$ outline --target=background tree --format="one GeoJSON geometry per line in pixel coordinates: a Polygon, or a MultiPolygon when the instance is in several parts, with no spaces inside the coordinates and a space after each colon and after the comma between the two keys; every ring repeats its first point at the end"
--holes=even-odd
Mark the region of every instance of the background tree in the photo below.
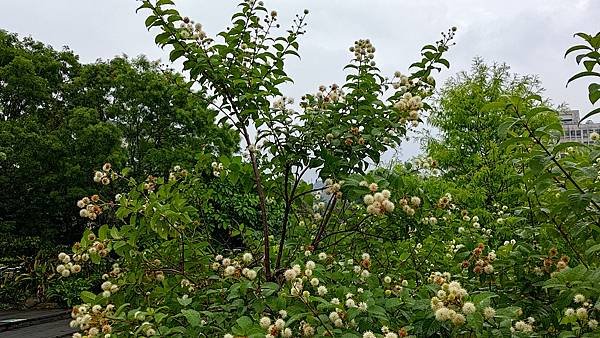
{"type": "Polygon", "coordinates": [[[128,166],[133,169],[130,175],[141,178],[149,175],[166,176],[169,169],[176,165],[193,167],[199,153],[222,154],[229,155],[237,149],[238,139],[226,126],[215,124],[216,112],[207,109],[202,103],[202,94],[193,90],[183,76],[143,57],[132,59],[121,57],[89,64],[81,64],[75,54],[67,49],[58,51],[30,38],[20,39],[14,34],[0,31],[0,194],[0,230],[7,242],[0,255],[32,254],[38,246],[26,241],[14,241],[15,236],[25,236],[34,241],[69,243],[79,236],[85,223],[80,219],[75,203],[81,195],[90,193],[91,178],[90,173],[107,161],[123,167],[128,166]],[[20,249],[14,246],[23,243],[20,249]]]}
{"type": "Polygon", "coordinates": [[[435,107],[428,121],[442,132],[440,137],[428,139],[427,152],[442,170],[445,177],[472,191],[472,205],[485,205],[490,207],[495,203],[511,206],[519,204],[519,194],[522,194],[519,178],[513,165],[500,145],[507,139],[506,135],[501,133],[502,125],[508,115],[503,109],[489,110],[483,108],[488,104],[496,101],[505,95],[515,95],[524,96],[543,93],[543,89],[537,77],[528,75],[522,76],[512,73],[506,64],[486,64],[481,58],[475,58],[471,70],[458,73],[447,81],[441,89],[435,107]]]}

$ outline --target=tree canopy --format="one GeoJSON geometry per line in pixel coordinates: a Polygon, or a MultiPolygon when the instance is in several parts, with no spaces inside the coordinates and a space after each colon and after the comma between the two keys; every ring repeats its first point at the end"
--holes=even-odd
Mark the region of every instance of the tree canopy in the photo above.
{"type": "Polygon", "coordinates": [[[16,35],[0,30],[0,154],[0,230],[16,234],[43,238],[49,241],[67,243],[81,233],[84,223],[78,217],[74,202],[82,194],[88,193],[92,182],[89,173],[107,161],[123,167],[129,167],[131,177],[165,176],[174,165],[193,166],[201,153],[230,155],[237,150],[239,139],[226,124],[216,124],[217,112],[206,107],[204,94],[194,90],[184,76],[142,56],[132,59],[125,56],[84,65],[74,52],[66,48],[58,50],[30,38],[21,39],[16,35]]]}

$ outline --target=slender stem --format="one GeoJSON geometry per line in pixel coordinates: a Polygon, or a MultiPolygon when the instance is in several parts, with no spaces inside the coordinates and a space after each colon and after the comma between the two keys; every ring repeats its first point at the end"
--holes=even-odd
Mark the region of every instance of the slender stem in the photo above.
{"type": "Polygon", "coordinates": [[[334,195],[331,200],[331,202],[327,213],[321,224],[320,228],[312,244],[313,251],[315,251],[317,248],[325,231],[325,228],[329,220],[330,219],[336,204],[337,200],[336,196],[334,195]]]}
{"type": "MultiPolygon", "coordinates": [[[[264,254],[263,261],[263,266],[265,270],[265,276],[268,281],[272,280],[270,265],[270,255],[269,232],[268,220],[266,206],[266,198],[257,162],[256,156],[253,149],[249,149],[249,153],[252,165],[254,178],[255,180],[257,192],[259,196],[259,205],[261,213],[261,220],[263,227],[264,254]]],[[[247,142],[250,146],[250,138],[244,126],[244,136],[247,142]]]]}
{"type": "Polygon", "coordinates": [[[290,215],[292,201],[288,192],[288,186],[290,173],[291,169],[287,163],[284,170],[284,188],[285,208],[283,218],[282,226],[282,230],[280,240],[275,267],[275,271],[279,270],[281,266],[281,260],[283,253],[285,240],[287,231],[287,227],[289,219],[289,213],[290,215]]]}

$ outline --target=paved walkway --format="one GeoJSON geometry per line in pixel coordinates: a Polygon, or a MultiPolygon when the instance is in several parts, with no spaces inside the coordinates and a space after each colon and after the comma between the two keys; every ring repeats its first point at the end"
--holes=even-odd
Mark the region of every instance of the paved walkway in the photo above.
{"type": "Polygon", "coordinates": [[[69,337],[76,331],[69,327],[70,315],[68,310],[33,310],[29,311],[18,311],[0,312],[0,338],[15,338],[19,337],[36,338],[48,338],[69,337]]]}

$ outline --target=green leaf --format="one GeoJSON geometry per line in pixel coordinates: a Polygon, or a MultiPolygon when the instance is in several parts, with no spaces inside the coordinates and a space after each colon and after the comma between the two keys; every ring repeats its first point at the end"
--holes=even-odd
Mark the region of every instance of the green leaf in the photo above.
{"type": "Polygon", "coordinates": [[[587,118],[597,114],[600,113],[600,107],[593,110],[588,113],[583,117],[580,119],[580,123],[587,118]]]}
{"type": "Polygon", "coordinates": [[[156,15],[151,15],[145,20],[145,24],[147,28],[148,27],[152,26],[155,21],[156,21],[157,17],[156,15]]]}
{"type": "Polygon", "coordinates": [[[183,306],[186,307],[192,302],[192,298],[186,297],[187,298],[177,297],[178,302],[183,306]]]}
{"type": "Polygon", "coordinates": [[[592,51],[592,50],[589,46],[581,45],[577,45],[571,47],[566,51],[564,56],[565,58],[571,53],[578,50],[588,50],[592,51]]]}
{"type": "Polygon", "coordinates": [[[236,322],[244,332],[248,330],[253,326],[253,322],[251,318],[247,316],[242,316],[236,320],[236,322]]]}
{"type": "Polygon", "coordinates": [[[81,300],[85,303],[89,303],[92,304],[95,302],[96,298],[96,294],[93,293],[88,291],[82,291],[80,295],[81,300]]]}
{"type": "Polygon", "coordinates": [[[586,254],[589,255],[598,251],[600,251],[600,244],[595,244],[597,245],[594,245],[587,250],[586,249],[586,254]]]}
{"type": "Polygon", "coordinates": [[[450,64],[448,60],[442,58],[438,60],[437,59],[437,63],[443,64],[447,68],[449,69],[450,68],[450,64]]]}
{"type": "Polygon", "coordinates": [[[594,67],[597,63],[595,60],[588,60],[583,62],[584,66],[588,72],[592,72],[594,67]]]}
{"type": "Polygon", "coordinates": [[[589,76],[600,77],[600,73],[588,71],[584,71],[586,72],[581,72],[571,77],[567,82],[567,87],[569,83],[575,80],[580,78],[589,76]]]}
{"type": "Polygon", "coordinates": [[[182,309],[181,312],[186,318],[188,322],[192,327],[196,327],[200,325],[200,314],[198,311],[191,309],[182,309]]]}
{"type": "Polygon", "coordinates": [[[269,282],[268,282],[263,284],[262,283],[261,288],[262,294],[265,296],[269,296],[273,294],[279,290],[279,286],[277,283],[269,282]]]}
{"type": "Polygon", "coordinates": [[[112,239],[121,239],[122,237],[119,232],[119,229],[116,227],[112,227],[110,231],[110,236],[111,234],[112,239]]]}
{"type": "Polygon", "coordinates": [[[102,241],[104,241],[108,236],[108,231],[109,229],[107,224],[103,224],[98,231],[98,238],[102,241]]]}
{"type": "Polygon", "coordinates": [[[600,84],[596,83],[593,83],[588,86],[589,98],[590,102],[593,104],[595,104],[600,98],[600,84]]]}
{"type": "Polygon", "coordinates": [[[160,46],[164,46],[168,41],[170,37],[170,33],[168,32],[164,32],[160,34],[158,34],[155,38],[155,43],[160,46]]]}
{"type": "Polygon", "coordinates": [[[169,59],[170,57],[170,61],[174,61],[178,59],[185,54],[185,51],[182,49],[175,49],[171,51],[170,54],[169,59]]]}

